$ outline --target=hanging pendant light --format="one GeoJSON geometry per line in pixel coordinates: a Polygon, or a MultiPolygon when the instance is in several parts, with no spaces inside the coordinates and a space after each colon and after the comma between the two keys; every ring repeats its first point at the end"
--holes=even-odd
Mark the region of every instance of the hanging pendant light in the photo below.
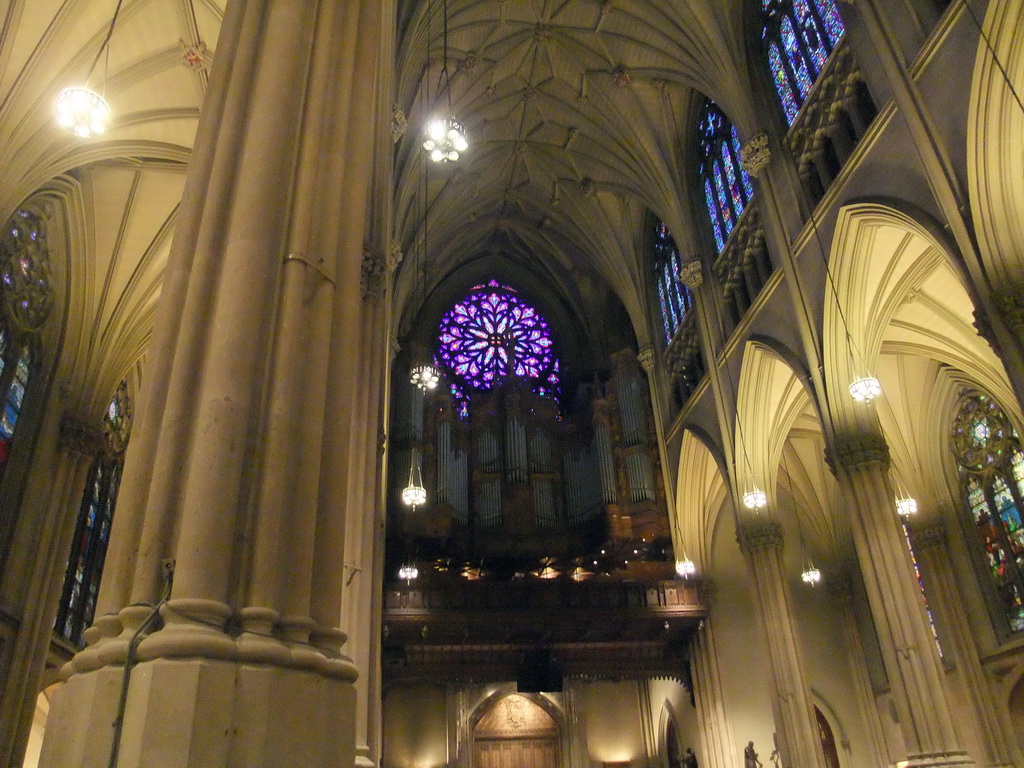
{"type": "Polygon", "coordinates": [[[426,503],[427,495],[423,482],[418,450],[413,449],[412,453],[408,483],[401,493],[402,502],[413,509],[426,503]]]}
{"type": "Polygon", "coordinates": [[[413,367],[410,372],[410,383],[416,386],[425,392],[435,389],[438,385],[440,378],[440,373],[437,368],[430,364],[424,364],[413,367]]]}
{"type": "Polygon", "coordinates": [[[907,496],[896,498],[896,509],[899,515],[904,518],[907,518],[917,513],[918,509],[918,504],[915,498],[907,496]]]}
{"type": "Polygon", "coordinates": [[[767,496],[765,492],[755,487],[753,489],[745,493],[743,497],[744,506],[748,509],[755,511],[762,509],[767,506],[767,496]]]}
{"type": "MultiPolygon", "coordinates": [[[[447,116],[428,120],[425,126],[422,146],[432,161],[436,163],[456,162],[469,147],[468,135],[463,124],[454,117],[448,65],[448,0],[444,0],[443,9],[444,16],[443,39],[443,64],[439,81],[439,88],[443,86],[447,96],[448,108],[447,116]]],[[[428,61],[429,59],[429,7],[428,9],[428,61]]]]}
{"type": "Polygon", "coordinates": [[[820,570],[808,559],[805,565],[801,575],[803,582],[808,584],[813,587],[821,582],[822,578],[820,570]]]}
{"type": "Polygon", "coordinates": [[[417,579],[419,574],[418,569],[414,564],[407,564],[400,567],[398,574],[399,578],[409,583],[413,580],[417,579]]]}
{"type": "Polygon", "coordinates": [[[849,386],[849,391],[854,400],[858,402],[870,403],[876,397],[880,396],[882,392],[881,384],[877,378],[873,376],[866,376],[855,379],[849,386]]]}
{"type": "MultiPolygon", "coordinates": [[[[105,132],[108,125],[111,111],[108,103],[102,95],[84,85],[66,87],[59,92],[54,105],[55,118],[58,124],[75,135],[83,139],[105,132]]],[[[85,78],[86,83],[92,75],[101,56],[106,52],[107,58],[104,75],[104,92],[107,76],[106,68],[109,62],[109,44],[123,1],[118,0],[104,40],[96,54],[85,78]]]]}
{"type": "Polygon", "coordinates": [[[102,134],[106,129],[110,114],[109,106],[103,97],[94,91],[83,86],[72,86],[63,89],[58,95],[55,106],[56,122],[80,138],[88,138],[95,134],[102,134]]]}
{"type": "Polygon", "coordinates": [[[696,566],[694,562],[684,554],[683,559],[676,562],[675,567],[676,573],[682,578],[686,579],[696,575],[696,566]]]}

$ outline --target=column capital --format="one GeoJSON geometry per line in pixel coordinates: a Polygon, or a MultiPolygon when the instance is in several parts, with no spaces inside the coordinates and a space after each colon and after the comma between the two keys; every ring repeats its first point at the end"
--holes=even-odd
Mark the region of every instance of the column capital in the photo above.
{"type": "Polygon", "coordinates": [[[102,430],[87,421],[71,415],[65,415],[61,420],[59,428],[58,447],[61,451],[73,454],[90,459],[94,458],[106,449],[106,443],[102,430]]]}
{"type": "Polygon", "coordinates": [[[839,603],[848,603],[852,601],[853,593],[853,583],[851,577],[846,573],[839,572],[834,574],[830,574],[828,579],[826,579],[826,588],[830,596],[839,603]]]}
{"type": "Polygon", "coordinates": [[[401,107],[396,102],[392,109],[392,120],[391,131],[393,142],[396,143],[403,137],[406,132],[408,125],[407,117],[401,107]]]}
{"type": "Polygon", "coordinates": [[[783,529],[779,522],[771,518],[760,516],[745,520],[740,524],[737,539],[742,551],[749,553],[770,549],[781,549],[784,541],[783,529]]]}
{"type": "Polygon", "coordinates": [[[653,345],[647,344],[640,349],[637,355],[637,361],[646,374],[650,375],[654,369],[655,357],[655,351],[653,345]]]}
{"type": "Polygon", "coordinates": [[[883,435],[873,432],[864,432],[855,434],[836,436],[831,447],[826,449],[825,460],[834,476],[843,469],[848,472],[862,470],[874,465],[881,465],[883,469],[888,469],[890,462],[888,445],[883,435]]]}
{"type": "Polygon", "coordinates": [[[991,300],[995,310],[1009,330],[1015,337],[1020,338],[1024,337],[1024,289],[1024,283],[1018,282],[992,290],[991,300]]]}
{"type": "Polygon", "coordinates": [[[767,167],[771,158],[768,133],[762,132],[752,137],[748,142],[741,147],[741,164],[750,176],[757,177],[767,167]]]}
{"type": "Polygon", "coordinates": [[[915,552],[919,553],[930,550],[946,549],[947,541],[947,534],[945,526],[941,520],[921,527],[914,526],[910,531],[911,544],[915,552]]]}
{"type": "Polygon", "coordinates": [[[703,285],[703,280],[702,265],[700,259],[695,257],[686,261],[680,266],[679,273],[679,277],[682,282],[694,292],[703,285]]]}

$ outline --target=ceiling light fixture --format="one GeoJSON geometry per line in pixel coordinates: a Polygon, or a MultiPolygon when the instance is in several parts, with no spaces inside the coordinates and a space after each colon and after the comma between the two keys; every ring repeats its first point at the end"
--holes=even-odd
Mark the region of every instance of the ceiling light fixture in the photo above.
{"type": "Polygon", "coordinates": [[[767,496],[765,492],[755,487],[753,489],[745,493],[743,497],[744,506],[748,509],[756,511],[762,509],[767,506],[767,496]]]}
{"type": "MultiPolygon", "coordinates": [[[[85,85],[67,87],[61,90],[55,102],[55,116],[58,124],[80,138],[89,138],[95,134],[101,134],[106,130],[110,116],[110,108],[103,95],[89,88],[85,85]]],[[[123,1],[118,0],[105,37],[89,69],[85,79],[87,84],[101,56],[106,52],[103,92],[105,89],[109,59],[109,44],[123,1]]]]}
{"type": "Polygon", "coordinates": [[[414,511],[417,506],[425,504],[427,498],[427,494],[423,484],[422,471],[418,451],[415,447],[412,452],[408,484],[403,490],[401,494],[402,501],[406,506],[410,506],[414,511]]]}
{"type": "Polygon", "coordinates": [[[685,579],[694,576],[696,573],[696,564],[684,554],[683,559],[676,562],[675,568],[677,575],[685,579]]]}
{"type": "Polygon", "coordinates": [[[870,403],[876,397],[882,395],[882,389],[879,380],[873,376],[858,377],[850,384],[849,389],[851,396],[858,402],[870,403]]]}
{"type": "MultiPolygon", "coordinates": [[[[444,26],[443,31],[443,64],[438,85],[439,91],[443,86],[448,102],[448,117],[429,119],[424,128],[424,138],[422,146],[432,161],[436,163],[457,161],[462,153],[469,148],[467,132],[463,124],[454,118],[448,63],[448,2],[444,0],[443,7],[444,26]]],[[[428,65],[429,63],[429,6],[428,8],[428,65]]]]}

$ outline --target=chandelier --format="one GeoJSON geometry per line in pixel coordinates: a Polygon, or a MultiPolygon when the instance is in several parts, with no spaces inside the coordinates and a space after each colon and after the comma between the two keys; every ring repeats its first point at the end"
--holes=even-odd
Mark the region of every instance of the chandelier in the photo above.
{"type": "Polygon", "coordinates": [[[756,511],[762,509],[767,506],[767,494],[756,487],[744,494],[743,499],[744,506],[748,509],[756,511]]]}
{"type": "Polygon", "coordinates": [[[677,575],[685,579],[694,576],[696,573],[696,564],[684,554],[683,559],[676,562],[675,568],[677,575]]]}
{"type": "Polygon", "coordinates": [[[399,578],[407,582],[417,579],[419,574],[418,569],[414,564],[408,564],[400,567],[398,574],[399,578]]]}
{"type": "Polygon", "coordinates": [[[899,515],[904,518],[909,517],[917,513],[918,509],[918,505],[916,499],[909,497],[896,498],[896,509],[899,515]]]}
{"type": "MultiPolygon", "coordinates": [[[[439,81],[439,88],[443,87],[447,95],[448,107],[448,117],[430,119],[425,126],[422,146],[432,161],[436,163],[454,162],[459,160],[461,153],[465,152],[469,146],[466,129],[453,115],[453,109],[448,62],[448,0],[444,0],[443,9],[444,24],[443,29],[443,64],[439,81]]],[[[428,61],[429,59],[429,7],[428,9],[428,61]]]]}
{"type": "Polygon", "coordinates": [[[873,376],[859,377],[851,383],[848,390],[855,401],[869,403],[876,397],[882,394],[882,389],[879,380],[873,376]]]}
{"type": "Polygon", "coordinates": [[[410,383],[416,386],[424,392],[435,389],[438,385],[440,378],[440,374],[437,368],[430,364],[424,364],[413,367],[410,372],[410,383]]]}
{"type": "Polygon", "coordinates": [[[426,489],[423,484],[422,473],[418,451],[413,449],[411,460],[408,484],[402,491],[401,496],[402,502],[413,509],[426,503],[427,497],[426,489]]]}
{"type": "Polygon", "coordinates": [[[801,575],[802,581],[813,587],[822,581],[821,571],[813,565],[809,560],[801,575]]]}
{"type": "MultiPolygon", "coordinates": [[[[110,108],[103,95],[83,85],[66,87],[59,92],[55,104],[55,117],[58,124],[80,138],[88,138],[95,134],[101,134],[106,130],[110,116],[110,108]]],[[[104,91],[107,77],[106,67],[109,61],[109,44],[123,1],[118,0],[104,39],[86,75],[86,83],[92,75],[101,56],[106,52],[107,56],[104,74],[104,91]]]]}
{"type": "Polygon", "coordinates": [[[105,131],[109,120],[110,112],[109,106],[103,97],[94,91],[82,86],[72,86],[63,89],[58,95],[55,106],[56,119],[58,124],[81,138],[88,138],[94,134],[99,134],[105,131]]]}
{"type": "Polygon", "coordinates": [[[469,145],[464,127],[453,116],[443,119],[436,119],[429,122],[424,131],[423,148],[434,162],[453,162],[458,160],[461,152],[467,151],[469,145]]]}

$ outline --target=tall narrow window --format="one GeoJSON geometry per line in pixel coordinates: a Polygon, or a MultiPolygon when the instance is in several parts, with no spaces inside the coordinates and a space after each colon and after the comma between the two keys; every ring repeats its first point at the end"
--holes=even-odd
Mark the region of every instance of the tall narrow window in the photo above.
{"type": "Polygon", "coordinates": [[[664,222],[656,225],[654,239],[655,265],[659,303],[667,342],[671,341],[692,304],[692,295],[680,278],[681,259],[671,234],[664,222]]]}
{"type": "Polygon", "coordinates": [[[765,43],[769,66],[787,122],[791,124],[822,70],[828,58],[844,31],[844,25],[833,0],[763,0],[762,13],[764,26],[762,36],[765,43]]]}
{"type": "Polygon", "coordinates": [[[37,335],[48,316],[52,303],[51,270],[43,220],[30,210],[17,210],[8,221],[0,238],[0,294],[2,298],[2,317],[0,321],[0,454],[0,473],[6,466],[33,367],[33,358],[37,335]]]}
{"type": "Polygon", "coordinates": [[[83,644],[83,633],[93,620],[109,538],[131,425],[131,402],[128,395],[126,382],[122,381],[109,404],[104,420],[107,451],[95,461],[89,475],[76,527],[54,630],[77,648],[83,644]]]}
{"type": "Polygon", "coordinates": [[[740,162],[740,142],[735,128],[714,102],[708,100],[702,113],[699,126],[701,160],[700,171],[704,195],[717,247],[721,250],[753,194],[750,178],[740,162]]]}
{"type": "Polygon", "coordinates": [[[973,391],[961,399],[952,430],[952,449],[958,464],[965,506],[975,532],[979,557],[995,596],[999,612],[1005,619],[1011,632],[1024,631],[1024,528],[1020,511],[1024,502],[1024,451],[1006,414],[992,398],[973,391]]]}

